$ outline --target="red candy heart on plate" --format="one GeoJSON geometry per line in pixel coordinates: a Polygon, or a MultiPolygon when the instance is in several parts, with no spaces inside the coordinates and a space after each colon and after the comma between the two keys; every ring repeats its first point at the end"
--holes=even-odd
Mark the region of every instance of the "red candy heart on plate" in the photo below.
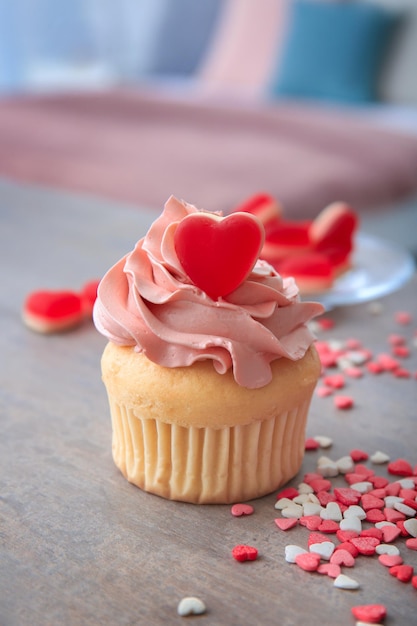
{"type": "Polygon", "coordinates": [[[191,213],[179,223],[175,233],[174,240],[175,249],[179,260],[185,272],[194,285],[201,289],[214,299],[228,295],[238,287],[248,276],[252,270],[258,258],[264,242],[264,230],[260,221],[252,215],[247,213],[235,213],[223,218],[217,215],[205,212],[191,213]]]}

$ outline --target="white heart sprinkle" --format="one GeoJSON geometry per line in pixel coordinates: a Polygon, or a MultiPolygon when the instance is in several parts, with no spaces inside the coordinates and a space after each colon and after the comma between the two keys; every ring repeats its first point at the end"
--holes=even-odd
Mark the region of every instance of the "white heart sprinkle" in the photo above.
{"type": "Polygon", "coordinates": [[[313,438],[318,444],[319,442],[320,447],[324,449],[331,447],[333,443],[332,439],[330,437],[324,436],[319,436],[321,435],[313,437],[313,438]]]}
{"type": "Polygon", "coordinates": [[[338,467],[336,463],[332,461],[326,461],[328,462],[323,462],[318,465],[317,469],[317,473],[324,477],[328,478],[329,477],[334,477],[338,476],[339,472],[339,471],[338,467]]]}
{"type": "Polygon", "coordinates": [[[301,505],[293,504],[281,510],[281,515],[286,518],[294,518],[298,519],[303,516],[303,508],[301,505]]]}
{"type": "Polygon", "coordinates": [[[292,500],[288,498],[281,498],[277,500],[274,506],[274,508],[280,510],[292,505],[292,500]]]}
{"type": "Polygon", "coordinates": [[[370,458],[371,462],[375,464],[380,464],[387,463],[390,459],[390,458],[386,453],[379,451],[378,451],[371,455],[370,458]]]}
{"type": "Polygon", "coordinates": [[[199,615],[206,612],[206,607],[203,601],[199,598],[190,596],[182,599],[178,604],[177,611],[180,616],[199,615]]]}
{"type": "Polygon", "coordinates": [[[342,519],[342,513],[339,505],[335,502],[329,502],[326,506],[326,508],[321,510],[320,517],[323,519],[331,520],[339,523],[342,519]]]}
{"type": "Polygon", "coordinates": [[[311,544],[309,548],[310,552],[318,554],[325,560],[329,560],[333,553],[335,549],[335,544],[330,541],[318,542],[320,543],[311,544]]]}
{"type": "Polygon", "coordinates": [[[362,494],[367,493],[372,490],[373,490],[373,484],[367,481],[363,481],[361,482],[355,483],[350,485],[351,488],[356,490],[360,492],[362,494]]]}
{"type": "Polygon", "coordinates": [[[412,479],[406,478],[404,478],[397,481],[401,486],[404,489],[414,489],[415,487],[414,481],[412,479]]]}
{"type": "Polygon", "coordinates": [[[348,531],[354,531],[360,533],[362,529],[362,527],[361,520],[357,517],[352,515],[341,520],[339,525],[341,530],[348,531]]]}
{"type": "Polygon", "coordinates": [[[306,502],[303,506],[303,512],[305,516],[318,515],[320,515],[322,509],[321,505],[316,503],[310,502],[306,502]]]}
{"type": "Polygon", "coordinates": [[[414,517],[416,513],[416,510],[412,507],[400,502],[399,502],[394,505],[394,509],[398,511],[408,517],[414,517]]]}
{"type": "Polygon", "coordinates": [[[296,557],[300,554],[307,553],[307,549],[306,551],[305,549],[293,544],[288,544],[290,545],[285,546],[285,560],[289,563],[295,563],[296,561],[296,557]]]}
{"type": "Polygon", "coordinates": [[[352,517],[352,516],[356,517],[361,520],[364,520],[366,517],[366,513],[363,508],[358,505],[350,505],[344,512],[343,514],[344,518],[352,517]]]}
{"type": "Polygon", "coordinates": [[[351,590],[358,589],[359,587],[359,583],[355,580],[343,574],[340,574],[334,581],[334,586],[341,589],[346,589],[351,590]]]}
{"type": "Polygon", "coordinates": [[[405,520],[404,523],[404,527],[407,532],[413,537],[417,537],[417,519],[415,518],[410,518],[412,519],[405,520]]]}
{"type": "Polygon", "coordinates": [[[344,456],[337,460],[336,463],[340,473],[345,474],[351,472],[354,468],[354,463],[351,457],[349,456],[344,456]]]}
{"type": "Polygon", "coordinates": [[[347,352],[345,356],[349,360],[351,364],[356,365],[358,366],[363,364],[367,361],[368,357],[366,353],[366,352],[360,350],[354,351],[356,350],[352,350],[347,352]]]}
{"type": "Polygon", "coordinates": [[[309,494],[303,493],[305,494],[300,494],[293,499],[293,503],[297,504],[302,505],[309,500],[309,494]]]}
{"type": "Polygon", "coordinates": [[[312,487],[306,483],[303,482],[298,485],[298,490],[300,494],[310,494],[314,491],[312,487]]]}
{"type": "Polygon", "coordinates": [[[395,504],[399,503],[397,502],[402,502],[405,500],[404,499],[398,496],[387,496],[384,498],[385,506],[388,508],[394,508],[395,504]]]}
{"type": "Polygon", "coordinates": [[[413,507],[403,503],[404,502],[396,502],[398,503],[394,504],[394,509],[399,512],[408,517],[412,517],[416,514],[416,510],[413,507]]]}
{"type": "Polygon", "coordinates": [[[395,555],[399,555],[400,553],[399,549],[395,545],[391,544],[378,544],[375,549],[377,554],[382,555],[380,554],[395,555]]]}
{"type": "Polygon", "coordinates": [[[397,525],[392,522],[387,521],[383,521],[375,523],[375,527],[380,529],[381,528],[385,526],[395,526],[397,525]]]}

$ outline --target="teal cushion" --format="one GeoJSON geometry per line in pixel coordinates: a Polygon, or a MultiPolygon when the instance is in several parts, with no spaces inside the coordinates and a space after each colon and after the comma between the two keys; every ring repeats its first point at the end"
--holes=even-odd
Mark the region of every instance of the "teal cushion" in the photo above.
{"type": "Polygon", "coordinates": [[[312,0],[295,0],[293,4],[289,20],[287,37],[271,85],[272,94],[294,98],[313,98],[352,103],[370,102],[378,98],[377,87],[379,75],[393,32],[398,21],[397,15],[371,3],[365,2],[335,2],[312,0]]]}

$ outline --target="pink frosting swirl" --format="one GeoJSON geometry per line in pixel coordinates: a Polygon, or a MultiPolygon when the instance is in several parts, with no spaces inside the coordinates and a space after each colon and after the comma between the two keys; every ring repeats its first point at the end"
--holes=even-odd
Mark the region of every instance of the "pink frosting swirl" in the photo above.
{"type": "Polygon", "coordinates": [[[307,325],[308,321],[323,311],[321,304],[310,302],[301,302],[297,286],[292,278],[284,279],[266,262],[259,259],[249,276],[234,292],[215,301],[189,281],[175,253],[174,236],[177,225],[186,215],[198,211],[195,207],[170,197],[161,216],[153,223],[146,236],[137,243],[133,251],[119,261],[106,273],[99,286],[93,315],[96,328],[112,342],[125,346],[134,346],[152,361],[164,367],[189,366],[199,360],[211,359],[217,372],[222,375],[232,366],[235,380],[239,385],[249,388],[259,388],[269,383],[272,377],[270,363],[281,356],[295,361],[302,358],[314,339],[307,325]]]}

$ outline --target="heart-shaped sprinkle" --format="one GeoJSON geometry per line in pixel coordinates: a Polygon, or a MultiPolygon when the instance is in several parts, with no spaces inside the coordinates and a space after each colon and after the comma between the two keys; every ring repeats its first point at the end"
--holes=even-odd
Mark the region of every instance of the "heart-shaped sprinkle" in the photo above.
{"type": "Polygon", "coordinates": [[[413,576],[414,570],[412,566],[404,564],[396,565],[390,568],[389,571],[390,574],[395,577],[402,582],[409,582],[413,576]]]}
{"type": "Polygon", "coordinates": [[[387,612],[385,606],[381,604],[370,604],[368,605],[360,605],[352,607],[351,611],[356,620],[359,620],[371,624],[376,624],[384,620],[386,616],[387,612]]]}
{"type": "Polygon", "coordinates": [[[235,503],[231,508],[231,514],[236,517],[245,516],[253,514],[254,510],[253,506],[248,504],[235,503]]]}
{"type": "Polygon", "coordinates": [[[336,533],[339,528],[339,524],[338,523],[333,521],[334,520],[323,520],[318,529],[320,532],[332,534],[332,533],[336,533]]]}
{"type": "Polygon", "coordinates": [[[403,459],[397,459],[397,460],[390,462],[387,469],[390,474],[401,476],[410,476],[413,474],[413,470],[411,464],[407,461],[403,459]]]}
{"type": "Polygon", "coordinates": [[[253,561],[257,559],[258,555],[258,550],[254,547],[248,545],[240,544],[235,546],[232,550],[232,555],[234,559],[240,562],[249,561],[253,561]]]}
{"type": "Polygon", "coordinates": [[[398,554],[382,554],[378,557],[378,561],[383,565],[390,568],[397,565],[402,565],[403,561],[402,557],[398,554]]]}
{"type": "Polygon", "coordinates": [[[330,541],[325,541],[312,544],[309,547],[310,552],[317,554],[323,559],[328,561],[333,554],[335,548],[335,544],[330,541]]]}
{"type": "Polygon", "coordinates": [[[355,559],[352,554],[348,551],[343,549],[337,549],[332,555],[330,559],[330,563],[336,564],[340,566],[353,567],[355,564],[355,559]]]}
{"type": "Polygon", "coordinates": [[[389,462],[390,458],[387,454],[381,451],[376,451],[375,453],[371,455],[370,459],[372,463],[377,464],[383,464],[389,462]]]}
{"type": "Polygon", "coordinates": [[[322,521],[321,517],[318,515],[314,514],[312,515],[308,515],[302,516],[299,520],[300,524],[308,529],[308,530],[313,531],[318,530],[319,526],[321,525],[322,521]]]}
{"type": "Polygon", "coordinates": [[[247,213],[235,213],[223,218],[217,215],[206,212],[198,212],[187,215],[178,225],[174,237],[174,245],[179,260],[185,272],[192,283],[205,292],[214,300],[227,295],[234,291],[248,276],[252,270],[259,256],[264,240],[264,233],[263,226],[257,218],[247,213]]]}
{"type": "Polygon", "coordinates": [[[362,529],[362,525],[361,520],[357,517],[352,515],[342,519],[339,525],[341,531],[353,531],[356,533],[360,533],[362,529]]]}
{"type": "MultiPolygon", "coordinates": [[[[376,553],[380,555],[397,556],[400,554],[398,547],[392,544],[387,544],[383,543],[376,546],[376,553]]],[[[393,563],[392,565],[396,564],[397,563],[393,563]]]]}
{"type": "Polygon", "coordinates": [[[295,561],[298,566],[303,570],[312,572],[317,570],[319,566],[320,562],[320,555],[313,553],[306,553],[308,552],[299,554],[295,557],[295,561]]]}
{"type": "Polygon", "coordinates": [[[415,538],[417,537],[417,518],[412,518],[405,521],[404,522],[404,527],[408,534],[415,538]]]}
{"type": "Polygon", "coordinates": [[[341,589],[352,590],[358,589],[359,587],[359,583],[355,580],[343,574],[341,574],[335,579],[334,584],[334,586],[341,589]]]}
{"type": "Polygon", "coordinates": [[[324,574],[332,578],[336,579],[341,573],[341,569],[339,565],[332,563],[322,563],[324,564],[320,564],[317,570],[318,574],[324,574]]]}
{"type": "Polygon", "coordinates": [[[178,604],[177,611],[180,616],[199,615],[206,613],[206,607],[203,601],[199,598],[190,596],[182,599],[178,604]]]}
{"type": "Polygon", "coordinates": [[[274,521],[278,528],[279,528],[284,531],[286,531],[294,527],[298,524],[298,520],[295,518],[276,518],[274,521]]]}
{"type": "Polygon", "coordinates": [[[357,548],[360,554],[368,556],[375,554],[376,546],[381,542],[377,538],[371,537],[357,537],[350,540],[353,545],[357,548]]]}
{"type": "Polygon", "coordinates": [[[358,505],[350,505],[344,512],[343,514],[344,518],[353,517],[351,516],[358,518],[359,520],[363,520],[366,518],[366,514],[364,510],[358,505]]]}
{"type": "Polygon", "coordinates": [[[286,546],[285,547],[285,560],[289,563],[295,563],[296,561],[297,556],[308,552],[305,549],[301,547],[296,545],[291,544],[286,546]]]}
{"type": "Polygon", "coordinates": [[[417,538],[410,538],[406,540],[406,547],[412,550],[417,550],[417,538]]]}
{"type": "Polygon", "coordinates": [[[387,544],[395,540],[401,533],[401,529],[396,526],[387,526],[389,525],[385,526],[381,529],[383,534],[383,541],[387,544]]]}

